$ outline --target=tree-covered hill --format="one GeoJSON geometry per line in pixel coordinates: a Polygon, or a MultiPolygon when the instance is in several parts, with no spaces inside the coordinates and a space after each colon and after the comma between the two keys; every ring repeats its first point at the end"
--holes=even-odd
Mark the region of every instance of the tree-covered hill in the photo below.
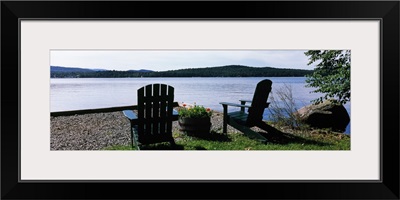
{"type": "Polygon", "coordinates": [[[201,68],[190,68],[184,69],[163,71],[139,70],[118,71],[114,70],[104,71],[55,71],[51,70],[51,78],[64,78],[68,77],[69,78],[75,77],[86,78],[106,78],[129,77],[301,77],[312,73],[312,70],[288,69],[277,68],[267,67],[253,67],[237,65],[227,65],[229,66],[224,66],[201,68]]]}
{"type": "Polygon", "coordinates": [[[261,67],[252,67],[236,65],[231,65],[227,66],[216,67],[198,68],[194,68],[175,70],[166,71],[162,72],[158,72],[158,74],[153,75],[159,75],[163,77],[282,77],[299,76],[303,76],[312,72],[312,71],[308,70],[286,69],[275,68],[267,67],[259,68],[261,67]]]}
{"type": "Polygon", "coordinates": [[[52,68],[50,68],[52,73],[54,72],[61,73],[78,72],[93,72],[96,70],[81,68],[69,67],[53,66],[49,66],[52,68]]]}

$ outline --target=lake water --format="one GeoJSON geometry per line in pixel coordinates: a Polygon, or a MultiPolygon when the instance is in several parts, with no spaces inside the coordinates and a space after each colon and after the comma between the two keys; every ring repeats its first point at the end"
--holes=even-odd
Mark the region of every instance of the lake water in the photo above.
{"type": "MultiPolygon", "coordinates": [[[[256,86],[258,82],[264,79],[269,79],[273,82],[272,87],[272,95],[276,89],[284,86],[285,84],[291,86],[294,99],[295,99],[297,108],[310,104],[310,101],[320,96],[320,94],[310,93],[314,88],[305,88],[305,77],[267,77],[223,78],[225,77],[217,78],[213,77],[211,78],[74,78],[50,79],[50,106],[51,112],[60,111],[100,108],[135,105],[137,101],[137,89],[148,84],[161,83],[173,86],[175,89],[175,101],[201,105],[222,112],[222,106],[218,102],[228,102],[239,103],[238,99],[247,99],[251,100],[256,86]]],[[[350,115],[350,103],[346,103],[345,107],[350,115]]],[[[268,109],[265,109],[264,118],[268,120],[268,109]]],[[[239,108],[228,107],[230,111],[238,110],[239,108]]],[[[347,128],[346,133],[350,133],[350,124],[347,128]]]]}

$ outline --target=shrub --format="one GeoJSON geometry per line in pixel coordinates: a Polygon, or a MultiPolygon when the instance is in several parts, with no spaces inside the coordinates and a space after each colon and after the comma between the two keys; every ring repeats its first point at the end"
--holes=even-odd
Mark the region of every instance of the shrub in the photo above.
{"type": "Polygon", "coordinates": [[[284,84],[283,86],[276,89],[274,93],[272,91],[270,97],[270,102],[269,110],[271,114],[269,116],[271,120],[281,126],[288,126],[292,128],[299,128],[303,126],[297,113],[298,108],[296,107],[296,103],[294,98],[293,98],[291,85],[284,84]]]}
{"type": "Polygon", "coordinates": [[[189,106],[185,104],[183,104],[183,108],[182,106],[178,111],[180,119],[181,118],[202,118],[209,117],[212,115],[212,111],[210,108],[206,108],[202,106],[197,105],[191,106],[189,106]]]}

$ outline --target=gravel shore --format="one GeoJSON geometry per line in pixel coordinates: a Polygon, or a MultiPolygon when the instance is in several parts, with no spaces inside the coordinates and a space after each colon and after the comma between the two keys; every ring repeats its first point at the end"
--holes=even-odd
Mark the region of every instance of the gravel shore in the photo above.
{"type": "MultiPolygon", "coordinates": [[[[107,147],[117,145],[130,145],[130,125],[128,121],[121,112],[112,112],[108,113],[86,114],[80,115],[51,117],[51,144],[50,146],[51,150],[101,150],[107,147]]],[[[212,126],[212,131],[218,132],[222,132],[223,118],[223,114],[218,112],[214,112],[211,118],[212,126]]],[[[179,131],[179,125],[177,121],[173,121],[173,131],[179,131]]],[[[228,125],[228,133],[239,132],[228,125]]]]}

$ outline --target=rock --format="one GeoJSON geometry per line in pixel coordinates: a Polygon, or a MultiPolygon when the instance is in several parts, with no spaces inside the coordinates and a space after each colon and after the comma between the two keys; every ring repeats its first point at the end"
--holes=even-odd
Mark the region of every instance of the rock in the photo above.
{"type": "Polygon", "coordinates": [[[328,100],[316,105],[312,104],[301,108],[297,111],[298,116],[302,122],[316,128],[330,128],[334,131],[345,132],[346,128],[350,121],[349,115],[347,111],[343,105],[336,104],[329,100],[328,100]]]}

